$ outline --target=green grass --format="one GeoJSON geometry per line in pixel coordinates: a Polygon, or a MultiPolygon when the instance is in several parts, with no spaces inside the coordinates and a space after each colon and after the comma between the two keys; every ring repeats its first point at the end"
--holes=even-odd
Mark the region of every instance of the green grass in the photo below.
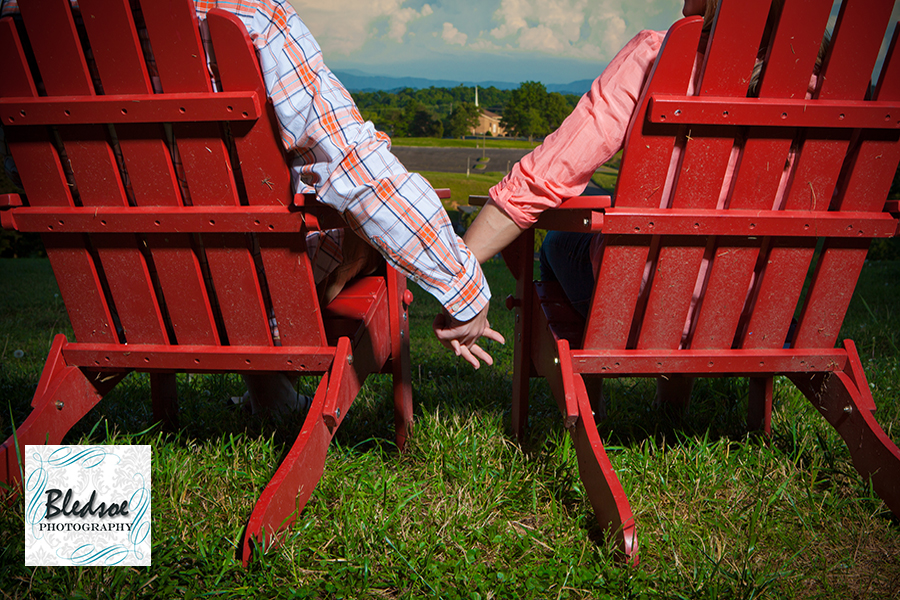
{"type": "MultiPolygon", "coordinates": [[[[299,428],[299,420],[278,425],[242,418],[224,402],[242,389],[238,376],[179,376],[182,430],[175,436],[143,431],[152,425],[148,376],[133,373],[75,427],[66,440],[75,443],[143,443],[153,445],[153,566],[148,568],[31,568],[23,566],[23,501],[15,500],[0,518],[0,598],[261,597],[334,598],[896,598],[900,593],[900,526],[854,471],[842,442],[808,402],[783,379],[777,380],[772,442],[766,443],[745,433],[746,381],[723,379],[699,381],[689,414],[677,419],[652,407],[653,382],[639,379],[617,380],[606,386],[611,408],[599,431],[630,499],[637,523],[642,563],[638,569],[617,565],[602,540],[578,475],[575,454],[545,382],[534,380],[530,431],[521,448],[507,433],[512,346],[491,346],[497,365],[474,372],[439,346],[429,330],[438,303],[413,286],[416,298],[411,310],[415,428],[405,455],[393,448],[389,377],[379,376],[368,381],[332,444],[322,480],[283,546],[261,557],[246,571],[234,559],[234,549],[254,502],[299,428]]],[[[72,336],[46,260],[0,260],[0,312],[2,435],[10,434],[10,411],[18,424],[25,418],[53,332],[72,336]]],[[[867,264],[842,334],[856,338],[879,410],[876,417],[896,442],[900,433],[898,333],[900,329],[900,262],[867,264]]],[[[500,304],[514,282],[499,262],[485,266],[494,294],[490,318],[495,327],[511,338],[512,317],[500,304]]],[[[311,391],[315,380],[300,384],[311,391]]]]}
{"type": "MultiPolygon", "coordinates": [[[[746,380],[700,380],[688,415],[678,418],[652,407],[653,381],[637,379],[614,380],[605,387],[610,413],[599,429],[636,515],[642,563],[636,570],[618,565],[604,544],[577,473],[575,454],[545,382],[533,380],[530,430],[521,447],[508,434],[512,345],[490,347],[498,364],[475,373],[440,347],[429,328],[438,303],[413,286],[416,298],[411,310],[415,428],[405,455],[393,447],[389,377],[369,379],[332,445],[322,480],[283,546],[261,557],[245,571],[233,557],[249,511],[300,428],[300,419],[277,424],[247,419],[226,407],[226,399],[243,391],[239,376],[178,376],[182,428],[176,436],[144,431],[153,426],[148,375],[132,374],[71,431],[67,443],[144,443],[153,445],[153,566],[148,568],[25,568],[22,499],[14,500],[0,516],[0,598],[265,597],[336,598],[899,598],[900,590],[900,525],[854,471],[843,443],[809,403],[785,379],[777,379],[772,441],[767,443],[746,434],[746,380]]],[[[0,259],[0,433],[4,438],[29,414],[31,399],[54,334],[73,334],[46,259],[0,259]]],[[[878,409],[875,416],[896,443],[900,438],[900,333],[900,261],[867,263],[841,334],[856,341],[878,409]]],[[[422,173],[435,187],[451,187],[450,209],[495,184],[502,173],[422,173]]],[[[514,322],[501,303],[515,285],[503,266],[493,261],[484,267],[493,290],[491,323],[511,339],[514,322]]],[[[594,176],[614,178],[615,159],[594,176]]],[[[316,381],[300,383],[311,394],[316,381]]]]}
{"type": "Polygon", "coordinates": [[[529,149],[537,147],[541,142],[499,138],[488,137],[475,139],[437,138],[410,138],[396,137],[391,139],[392,146],[433,147],[496,148],[529,149]]]}
{"type": "Polygon", "coordinates": [[[468,177],[464,174],[437,172],[420,172],[434,188],[449,188],[451,192],[451,199],[443,201],[447,210],[452,210],[455,205],[466,205],[470,195],[486,195],[490,187],[499,182],[503,177],[505,173],[493,172],[472,172],[468,177]]]}

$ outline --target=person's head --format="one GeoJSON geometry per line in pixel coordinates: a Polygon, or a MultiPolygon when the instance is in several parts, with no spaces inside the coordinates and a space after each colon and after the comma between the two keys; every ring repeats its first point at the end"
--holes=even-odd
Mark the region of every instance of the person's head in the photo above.
{"type": "MultiPolygon", "coordinates": [[[[704,20],[703,31],[710,31],[712,27],[720,0],[684,0],[684,5],[682,13],[685,17],[690,16],[703,16],[704,20]]],[[[771,29],[774,25],[774,21],[780,14],[784,4],[784,0],[772,0],[764,40],[768,39],[771,29]]]]}
{"type": "Polygon", "coordinates": [[[704,16],[707,8],[707,0],[684,0],[684,4],[682,12],[683,16],[687,17],[692,16],[704,16]]]}
{"type": "MultiPolygon", "coordinates": [[[[759,49],[759,56],[752,75],[749,92],[751,96],[757,96],[763,63],[776,24],[781,15],[785,0],[772,0],[759,49]]],[[[684,0],[683,15],[688,16],[704,16],[703,31],[708,34],[711,32],[720,0],[684,0]]],[[[830,37],[826,31],[822,42],[815,66],[815,73],[819,73],[824,59],[825,54],[830,42],[830,37]]]]}

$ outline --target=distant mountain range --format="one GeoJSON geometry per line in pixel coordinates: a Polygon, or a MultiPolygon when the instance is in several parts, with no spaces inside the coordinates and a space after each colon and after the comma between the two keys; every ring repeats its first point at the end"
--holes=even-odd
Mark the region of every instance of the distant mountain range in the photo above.
{"type": "MultiPolygon", "coordinates": [[[[484,88],[492,86],[502,90],[517,89],[521,83],[502,82],[498,81],[466,82],[450,80],[436,80],[412,77],[398,77],[376,76],[369,75],[361,71],[352,70],[334,70],[334,73],[349,91],[391,91],[404,88],[422,89],[431,87],[446,88],[456,87],[460,85],[473,86],[484,88]]],[[[564,84],[546,84],[547,91],[568,94],[581,95],[588,91],[593,81],[589,80],[582,80],[564,84]]]]}

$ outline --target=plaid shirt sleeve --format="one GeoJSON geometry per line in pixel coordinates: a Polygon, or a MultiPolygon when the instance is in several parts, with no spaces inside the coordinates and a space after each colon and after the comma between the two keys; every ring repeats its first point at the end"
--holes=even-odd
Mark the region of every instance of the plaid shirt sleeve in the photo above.
{"type": "Polygon", "coordinates": [[[430,185],[419,174],[409,173],[390,152],[390,138],[375,130],[371,122],[364,122],[349,93],[325,65],[317,42],[286,0],[194,0],[200,17],[215,6],[234,13],[243,21],[257,50],[263,76],[280,124],[283,143],[293,157],[293,176],[298,193],[315,192],[321,202],[338,209],[352,228],[373,243],[387,260],[437,299],[457,320],[466,321],[475,317],[488,303],[491,293],[478,262],[452,228],[447,214],[430,185]]]}

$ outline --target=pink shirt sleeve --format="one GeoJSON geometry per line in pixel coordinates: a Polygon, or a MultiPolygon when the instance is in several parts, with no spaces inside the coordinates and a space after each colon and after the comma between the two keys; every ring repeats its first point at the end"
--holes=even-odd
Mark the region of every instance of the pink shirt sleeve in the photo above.
{"type": "Polygon", "coordinates": [[[490,189],[490,196],[494,203],[521,228],[530,227],[544,210],[558,206],[565,198],[581,195],[595,170],[623,147],[628,124],[635,109],[642,88],[661,47],[666,32],[642,31],[623,48],[594,83],[590,91],[582,97],[575,109],[556,131],[546,138],[543,144],[522,159],[501,182],[490,189]]]}

